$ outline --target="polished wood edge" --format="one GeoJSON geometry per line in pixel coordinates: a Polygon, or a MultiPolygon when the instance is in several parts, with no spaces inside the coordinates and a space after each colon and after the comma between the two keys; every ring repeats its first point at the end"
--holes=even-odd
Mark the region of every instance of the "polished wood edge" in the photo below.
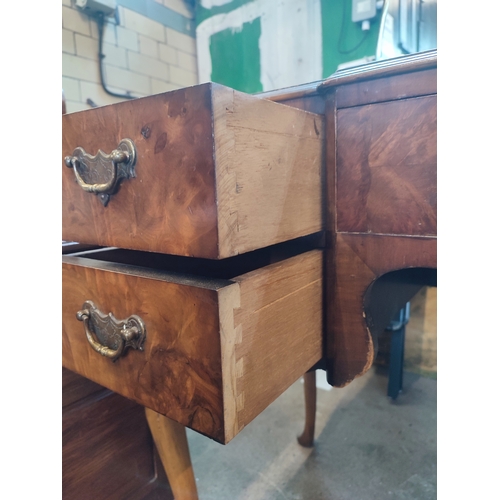
{"type": "Polygon", "coordinates": [[[388,233],[361,232],[355,231],[336,231],[336,234],[340,236],[367,236],[371,237],[378,238],[392,237],[400,239],[406,239],[408,238],[422,240],[437,240],[437,235],[435,234],[411,235],[413,234],[388,233]]]}
{"type": "Polygon", "coordinates": [[[103,248],[96,245],[83,244],[75,242],[70,242],[62,241],[62,254],[67,254],[86,251],[99,249],[103,248]]]}
{"type": "Polygon", "coordinates": [[[253,94],[259,97],[278,102],[297,98],[310,97],[328,92],[331,88],[350,83],[370,79],[433,68],[437,66],[437,49],[423,52],[369,63],[356,67],[338,71],[333,74],[327,79],[270,91],[253,94]]]}
{"type": "Polygon", "coordinates": [[[318,81],[312,82],[295,86],[254,94],[255,96],[267,99],[273,101],[279,101],[311,96],[317,95],[318,94],[317,90],[318,86],[322,83],[322,79],[318,81]]]}
{"type": "Polygon", "coordinates": [[[395,75],[403,73],[418,71],[437,67],[437,49],[423,52],[370,63],[353,68],[338,71],[318,85],[317,90],[320,93],[329,91],[333,87],[363,80],[395,75]]]}

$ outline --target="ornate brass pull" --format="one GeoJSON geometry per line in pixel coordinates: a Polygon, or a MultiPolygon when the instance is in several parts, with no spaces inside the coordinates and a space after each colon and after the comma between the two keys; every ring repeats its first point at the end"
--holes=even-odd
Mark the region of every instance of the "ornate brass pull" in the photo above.
{"type": "Polygon", "coordinates": [[[92,301],[86,301],[83,305],[81,310],[77,312],[76,316],[78,320],[83,322],[87,339],[92,348],[100,354],[115,361],[124,354],[127,348],[130,347],[142,351],[144,342],[146,337],[146,331],[145,324],[139,316],[133,315],[124,320],[117,320],[112,313],[105,315],[99,311],[92,301]]]}
{"type": "Polygon", "coordinates": [[[73,156],[65,156],[65,163],[67,167],[73,168],[77,182],[84,191],[97,194],[104,206],[107,206],[111,195],[116,193],[122,180],[135,177],[136,150],[133,141],[129,139],[124,139],[119,143],[118,147],[109,154],[105,154],[99,149],[95,156],[86,153],[83,148],[77,147],[73,152],[73,156]]]}

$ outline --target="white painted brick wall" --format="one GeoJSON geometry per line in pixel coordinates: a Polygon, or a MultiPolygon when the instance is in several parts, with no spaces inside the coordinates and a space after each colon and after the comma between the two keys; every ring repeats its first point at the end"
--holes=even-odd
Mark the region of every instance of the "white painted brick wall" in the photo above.
{"type": "MultiPolygon", "coordinates": [[[[109,90],[122,94],[129,91],[135,98],[168,91],[185,86],[190,86],[198,83],[195,43],[194,38],[174,30],[129,9],[119,6],[119,26],[112,17],[107,21],[104,29],[103,50],[105,57],[103,61],[105,82],[109,90]]],[[[124,100],[107,94],[100,83],[98,53],[98,34],[97,23],[76,9],[72,0],[62,0],[62,84],[67,104],[67,112],[74,112],[91,108],[86,99],[90,99],[98,105],[110,104],[124,100]]],[[[194,15],[183,0],[155,0],[160,4],[192,20],[194,15]]]]}
{"type": "MultiPolygon", "coordinates": [[[[103,42],[111,44],[116,45],[116,26],[114,22],[109,21],[104,24],[103,30],[103,42]]],[[[90,23],[91,27],[91,35],[94,39],[98,40],[98,29],[97,22],[92,19],[90,23]]]]}
{"type": "Polygon", "coordinates": [[[127,51],[124,49],[111,44],[103,43],[103,50],[104,58],[103,60],[105,65],[109,65],[116,66],[124,68],[128,67],[127,51]]]}
{"type": "Polygon", "coordinates": [[[180,88],[179,87],[179,85],[172,83],[168,83],[153,78],[151,79],[152,87],[152,94],[156,94],[166,92],[180,88]]]}
{"type": "Polygon", "coordinates": [[[62,6],[62,24],[63,28],[67,29],[74,32],[83,34],[89,36],[91,35],[90,26],[90,22],[89,17],[81,13],[75,9],[70,8],[66,6],[62,6]]]}
{"type": "Polygon", "coordinates": [[[135,51],[139,51],[138,37],[137,33],[131,30],[125,28],[121,26],[116,26],[117,38],[117,45],[125,49],[135,51]]]}
{"type": "Polygon", "coordinates": [[[159,42],[143,35],[139,35],[139,49],[140,53],[155,59],[159,59],[159,50],[158,48],[159,42]]]}
{"type": "Polygon", "coordinates": [[[164,44],[159,43],[159,54],[160,60],[173,65],[178,65],[177,57],[177,53],[178,51],[176,49],[165,44],[164,44]]]}
{"type": "Polygon", "coordinates": [[[64,52],[74,54],[76,53],[75,48],[75,42],[74,37],[75,33],[69,30],[67,30],[63,28],[62,31],[62,52],[64,52]]]}
{"type": "Polygon", "coordinates": [[[195,56],[190,54],[185,53],[178,51],[178,65],[179,67],[195,74],[197,73],[197,60],[195,56]]]}
{"type": "Polygon", "coordinates": [[[98,66],[95,61],[78,57],[74,55],[63,53],[62,56],[62,75],[80,80],[96,82],[99,82],[99,73],[98,66]]]}
{"type": "Polygon", "coordinates": [[[97,40],[87,36],[84,36],[78,33],[75,33],[76,51],[76,55],[79,57],[96,61],[98,61],[98,42],[97,40]]]}
{"type": "Polygon", "coordinates": [[[81,101],[80,81],[76,79],[65,77],[62,78],[63,87],[66,99],[77,102],[81,101]]]}
{"type": "Polygon", "coordinates": [[[161,80],[168,81],[169,77],[168,65],[165,63],[145,55],[132,52],[129,52],[128,57],[129,67],[131,71],[141,74],[150,76],[161,80]]]}
{"type": "Polygon", "coordinates": [[[131,71],[111,66],[105,66],[106,83],[115,88],[121,89],[121,93],[125,90],[129,90],[142,96],[151,94],[150,78],[131,71]]]}
{"type": "Polygon", "coordinates": [[[165,42],[165,27],[161,24],[133,11],[127,9],[123,9],[124,13],[124,26],[128,29],[144,35],[161,42],[165,42]]]}
{"type": "Polygon", "coordinates": [[[170,28],[166,27],[167,41],[167,45],[171,46],[178,49],[182,51],[193,55],[196,54],[196,48],[195,39],[184,34],[176,31],[170,28]]]}
{"type": "Polygon", "coordinates": [[[170,8],[171,10],[175,11],[188,18],[192,19],[194,18],[194,14],[190,7],[181,0],[165,0],[161,1],[155,0],[159,3],[162,3],[166,7],[170,8]]]}
{"type": "Polygon", "coordinates": [[[197,82],[197,77],[195,73],[179,68],[172,66],[170,69],[170,78],[173,83],[177,84],[182,87],[195,85],[197,82]]]}

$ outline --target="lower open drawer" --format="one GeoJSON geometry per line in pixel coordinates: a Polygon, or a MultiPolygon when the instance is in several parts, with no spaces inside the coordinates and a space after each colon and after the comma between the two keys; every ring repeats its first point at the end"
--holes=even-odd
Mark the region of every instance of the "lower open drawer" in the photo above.
{"type": "Polygon", "coordinates": [[[313,250],[269,263],[271,257],[262,252],[246,258],[242,256],[217,262],[113,249],[105,249],[63,258],[63,366],[116,392],[222,443],[228,442],[305,372],[322,358],[322,250],[313,250]]]}

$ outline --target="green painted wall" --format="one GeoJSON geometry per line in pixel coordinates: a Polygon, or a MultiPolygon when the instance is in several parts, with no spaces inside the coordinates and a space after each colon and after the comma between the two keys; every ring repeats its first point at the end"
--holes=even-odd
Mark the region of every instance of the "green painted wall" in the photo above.
{"type": "Polygon", "coordinates": [[[243,30],[234,32],[230,28],[212,35],[210,42],[210,53],[212,61],[212,81],[249,93],[255,93],[263,90],[260,80],[260,61],[259,40],[261,32],[260,19],[256,19],[252,22],[243,24],[243,30]]]}
{"type": "MultiPolygon", "coordinates": [[[[322,40],[322,77],[326,78],[336,71],[339,64],[362,58],[366,56],[375,56],[381,17],[381,11],[377,11],[376,17],[370,20],[371,26],[369,31],[362,31],[360,24],[351,22],[352,0],[321,0],[322,40]]],[[[260,82],[260,55],[258,43],[260,35],[260,20],[245,24],[241,31],[225,30],[211,37],[210,51],[212,62],[212,73],[211,80],[248,93],[258,92],[262,90],[260,82]]],[[[203,8],[200,4],[200,0],[196,0],[195,20],[197,25],[212,16],[230,12],[253,0],[234,0],[228,4],[210,9],[203,8]]],[[[278,0],[268,0],[273,2],[278,0]]]]}
{"type": "MultiPolygon", "coordinates": [[[[200,24],[204,20],[215,15],[230,12],[243,5],[254,0],[234,0],[228,4],[210,9],[206,9],[201,6],[200,0],[196,0],[195,9],[195,19],[196,25],[200,24]]],[[[275,0],[269,0],[272,1],[277,1],[275,0]]]]}

